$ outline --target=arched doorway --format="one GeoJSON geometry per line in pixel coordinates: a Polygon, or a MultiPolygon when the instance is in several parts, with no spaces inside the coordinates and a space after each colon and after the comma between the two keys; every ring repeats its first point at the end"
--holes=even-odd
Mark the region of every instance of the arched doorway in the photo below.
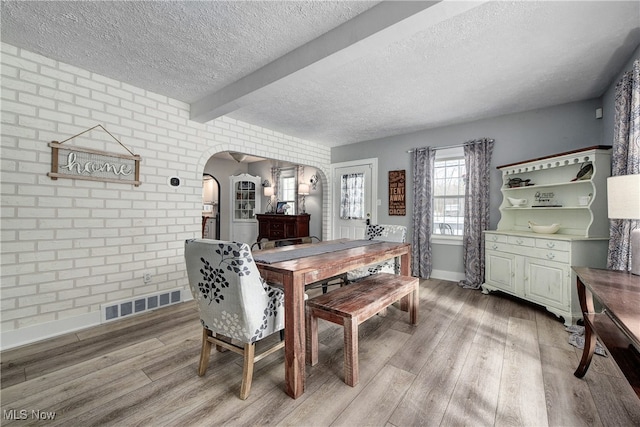
{"type": "MultiPolygon", "coordinates": [[[[294,167],[302,164],[266,157],[260,157],[253,154],[247,154],[242,158],[237,159],[230,155],[228,151],[221,151],[209,153],[202,172],[214,176],[220,183],[220,199],[222,204],[219,211],[221,229],[220,240],[230,240],[230,211],[231,195],[229,177],[245,173],[261,177],[262,182],[267,181],[273,187],[275,183],[272,173],[273,167],[284,168],[294,167]]],[[[310,214],[310,234],[322,238],[327,238],[327,224],[328,220],[327,213],[328,206],[326,202],[328,189],[325,170],[311,164],[304,164],[304,172],[299,177],[299,184],[304,183],[310,185],[309,194],[305,196],[305,207],[306,213],[310,214]]],[[[264,213],[270,200],[276,208],[276,196],[270,197],[263,195],[263,188],[260,188],[261,200],[261,209],[259,213],[264,213]]]]}

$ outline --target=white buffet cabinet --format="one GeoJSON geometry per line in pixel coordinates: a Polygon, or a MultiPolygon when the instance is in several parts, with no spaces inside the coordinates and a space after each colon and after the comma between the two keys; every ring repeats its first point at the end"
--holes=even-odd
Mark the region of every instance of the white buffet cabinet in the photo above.
{"type": "Polygon", "coordinates": [[[496,230],[485,231],[485,281],[482,292],[501,291],[544,306],[548,311],[564,319],[567,326],[582,318],[576,291],[576,278],[571,266],[605,267],[608,247],[608,220],[606,212],[606,179],[610,174],[610,148],[599,146],[499,167],[503,177],[501,213],[501,219],[496,230]],[[528,225],[529,221],[542,225],[560,223],[560,230],[554,234],[540,234],[532,232],[528,225]],[[586,164],[594,166],[590,178],[572,181],[586,164]],[[516,177],[529,185],[510,188],[509,181],[516,177]],[[516,199],[527,199],[524,205],[513,207],[508,197],[516,199]],[[588,202],[583,205],[579,203],[579,197],[589,197],[588,202]]]}

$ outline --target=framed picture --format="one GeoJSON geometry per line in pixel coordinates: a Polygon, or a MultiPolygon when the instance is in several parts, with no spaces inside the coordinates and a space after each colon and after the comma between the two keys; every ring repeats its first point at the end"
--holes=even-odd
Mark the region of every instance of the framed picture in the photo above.
{"type": "Polygon", "coordinates": [[[285,212],[285,210],[286,202],[279,202],[281,201],[277,202],[276,211],[277,214],[284,214],[285,212]]]}

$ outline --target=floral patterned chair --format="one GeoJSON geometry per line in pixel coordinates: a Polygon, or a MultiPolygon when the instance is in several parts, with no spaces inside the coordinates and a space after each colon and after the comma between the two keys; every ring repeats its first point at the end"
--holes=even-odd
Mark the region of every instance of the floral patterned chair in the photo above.
{"type": "Polygon", "coordinates": [[[247,244],[206,239],[193,239],[185,241],[185,259],[189,285],[194,298],[198,303],[200,318],[203,328],[203,336],[198,375],[203,376],[207,370],[212,344],[219,350],[228,349],[244,356],[243,378],[239,397],[244,400],[248,397],[252,380],[254,363],[279,349],[284,347],[284,341],[278,340],[271,346],[260,354],[255,354],[256,342],[284,328],[284,295],[282,290],[269,286],[261,277],[247,244]]]}
{"type": "MultiPolygon", "coordinates": [[[[365,232],[366,239],[371,240],[377,240],[391,242],[400,242],[404,243],[406,240],[406,226],[394,225],[367,225],[365,232]]],[[[347,272],[347,281],[351,282],[359,280],[370,275],[382,272],[394,274],[399,274],[399,265],[397,260],[391,259],[379,264],[375,264],[347,272]]]]}

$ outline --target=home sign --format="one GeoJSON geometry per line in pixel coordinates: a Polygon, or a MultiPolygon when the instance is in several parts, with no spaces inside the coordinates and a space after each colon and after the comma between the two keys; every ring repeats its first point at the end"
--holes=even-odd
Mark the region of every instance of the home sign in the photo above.
{"type": "Polygon", "coordinates": [[[62,142],[54,141],[48,144],[52,149],[52,163],[51,172],[47,175],[53,179],[64,178],[128,184],[140,186],[140,156],[134,154],[100,125],[91,128],[62,142]],[[105,131],[130,154],[120,154],[73,146],[64,146],[63,143],[98,127],[105,131]]]}

